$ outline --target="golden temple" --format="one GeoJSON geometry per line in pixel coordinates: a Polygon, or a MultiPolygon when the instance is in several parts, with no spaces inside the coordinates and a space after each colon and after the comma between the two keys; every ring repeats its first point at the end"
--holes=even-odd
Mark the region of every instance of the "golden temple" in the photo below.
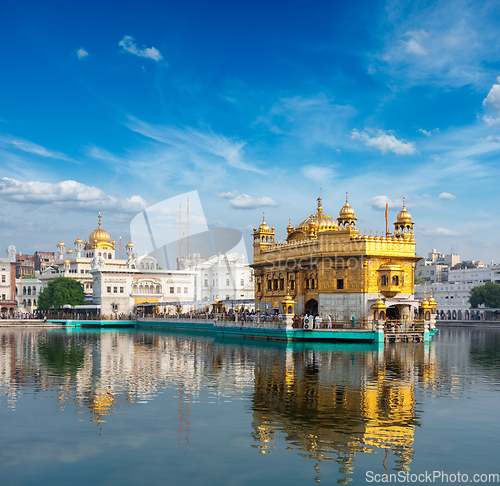
{"type": "Polygon", "coordinates": [[[414,224],[403,200],[403,206],[394,224],[394,233],[388,232],[380,236],[362,235],[356,228],[357,219],[346,194],[346,201],[336,219],[324,214],[321,196],[317,200],[317,210],[297,226],[288,225],[286,242],[275,243],[275,228],[269,227],[264,218],[259,228],[254,227],[253,239],[256,305],[264,309],[278,308],[288,292],[295,302],[296,314],[308,313],[317,314],[339,320],[374,320],[373,306],[385,310],[389,318],[412,320],[420,307],[420,303],[414,299],[414,265],[421,257],[416,256],[413,229],[414,224]]]}

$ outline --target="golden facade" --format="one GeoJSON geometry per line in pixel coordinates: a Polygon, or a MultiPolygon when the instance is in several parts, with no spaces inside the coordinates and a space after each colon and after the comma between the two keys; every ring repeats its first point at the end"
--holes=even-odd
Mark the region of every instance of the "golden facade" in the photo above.
{"type": "Polygon", "coordinates": [[[383,236],[361,234],[356,228],[357,217],[346,196],[346,203],[341,209],[337,219],[327,216],[323,211],[321,198],[318,198],[317,211],[295,227],[290,223],[287,228],[287,240],[281,243],[275,242],[275,228],[268,226],[264,219],[258,229],[254,227],[253,239],[256,304],[264,311],[279,307],[288,292],[297,304],[296,309],[297,314],[307,312],[326,316],[331,313],[332,319],[345,320],[373,320],[372,305],[382,296],[389,317],[411,319],[420,303],[413,299],[414,287],[414,265],[421,257],[416,256],[413,229],[414,224],[403,200],[403,206],[394,225],[394,233],[388,232],[383,236]]]}

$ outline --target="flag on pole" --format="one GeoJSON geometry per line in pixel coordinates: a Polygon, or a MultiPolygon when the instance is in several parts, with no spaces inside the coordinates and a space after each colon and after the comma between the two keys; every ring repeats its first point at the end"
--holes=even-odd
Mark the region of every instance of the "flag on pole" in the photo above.
{"type": "Polygon", "coordinates": [[[386,237],[388,233],[388,202],[386,201],[385,215],[386,225],[386,237]]]}

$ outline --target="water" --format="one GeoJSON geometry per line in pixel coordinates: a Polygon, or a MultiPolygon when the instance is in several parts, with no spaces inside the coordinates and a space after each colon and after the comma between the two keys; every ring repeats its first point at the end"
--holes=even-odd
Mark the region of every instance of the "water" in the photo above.
{"type": "MultiPolygon", "coordinates": [[[[470,482],[476,474],[499,474],[497,443],[500,423],[500,330],[441,329],[431,344],[395,344],[382,347],[364,344],[292,344],[226,340],[207,335],[145,330],[41,330],[0,329],[0,476],[2,485],[76,485],[181,484],[198,485],[311,484],[315,482],[364,484],[376,474],[391,474],[392,483],[405,478],[414,483],[418,474],[467,474],[470,482]]],[[[442,484],[441,477],[435,476],[434,484],[442,484]]]]}

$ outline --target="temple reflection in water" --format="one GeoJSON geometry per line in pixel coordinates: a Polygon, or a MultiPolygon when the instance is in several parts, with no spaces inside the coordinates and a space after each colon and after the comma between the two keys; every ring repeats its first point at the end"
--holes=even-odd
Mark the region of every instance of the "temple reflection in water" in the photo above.
{"type": "Polygon", "coordinates": [[[320,462],[326,460],[335,460],[341,465],[340,471],[347,474],[353,471],[356,455],[360,452],[370,453],[382,448],[390,451],[397,457],[395,470],[409,471],[413,453],[414,428],[419,425],[419,417],[416,410],[415,381],[431,382],[434,368],[430,346],[409,346],[387,347],[379,353],[369,347],[362,349],[358,346],[341,346],[333,350],[301,349],[289,349],[280,356],[264,354],[257,360],[255,374],[255,390],[253,400],[253,422],[255,445],[262,453],[273,452],[276,437],[283,437],[293,449],[320,462]]]}
{"type": "Polygon", "coordinates": [[[418,383],[430,388],[435,381],[436,366],[432,345],[389,345],[382,348],[370,345],[281,344],[237,342],[173,333],[122,331],[90,331],[2,330],[0,334],[0,394],[12,408],[27,385],[38,394],[57,397],[59,410],[69,409],[75,411],[77,420],[89,420],[97,424],[101,435],[113,413],[127,414],[125,404],[149,402],[165,389],[173,389],[178,397],[178,409],[172,418],[178,425],[177,447],[189,449],[190,403],[202,400],[199,393],[203,389],[209,398],[249,401],[252,415],[248,443],[261,453],[271,453],[275,448],[286,447],[314,460],[319,471],[321,461],[336,460],[346,483],[360,453],[387,452],[396,457],[394,470],[409,471],[413,454],[414,431],[422,419],[418,404],[418,383]]]}

